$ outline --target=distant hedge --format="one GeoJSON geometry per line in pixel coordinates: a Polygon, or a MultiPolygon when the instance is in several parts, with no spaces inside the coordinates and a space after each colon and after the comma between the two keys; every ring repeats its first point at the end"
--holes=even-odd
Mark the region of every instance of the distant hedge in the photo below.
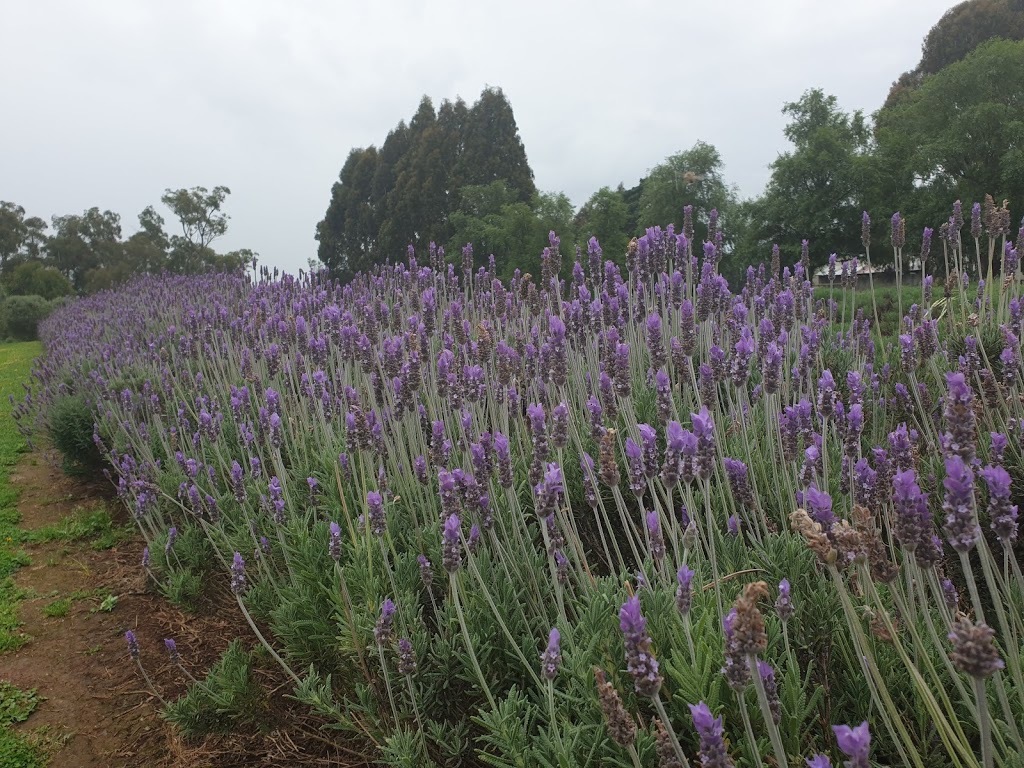
{"type": "Polygon", "coordinates": [[[0,299],[0,340],[31,341],[37,338],[37,325],[48,316],[54,309],[66,300],[60,298],[50,302],[41,296],[33,295],[27,296],[10,296],[0,299]]]}

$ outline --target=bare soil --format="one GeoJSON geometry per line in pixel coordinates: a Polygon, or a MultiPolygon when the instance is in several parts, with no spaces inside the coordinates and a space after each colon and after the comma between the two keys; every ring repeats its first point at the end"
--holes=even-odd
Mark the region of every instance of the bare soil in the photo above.
{"type": "MultiPolygon", "coordinates": [[[[88,542],[55,542],[26,546],[32,564],[16,572],[16,583],[31,596],[20,604],[20,616],[30,640],[18,650],[0,657],[0,676],[21,688],[37,688],[41,703],[22,728],[45,728],[57,746],[50,765],[66,768],[104,768],[145,765],[155,768],[312,765],[352,766],[365,764],[317,739],[316,723],[296,719],[272,670],[260,672],[260,681],[269,692],[275,723],[265,732],[206,738],[186,743],[160,715],[160,706],[128,655],[124,634],[130,628],[137,636],[144,665],[161,695],[169,700],[186,692],[181,673],[168,662],[163,638],[175,638],[184,666],[200,678],[235,636],[250,641],[252,634],[228,595],[212,595],[197,613],[189,615],[148,587],[141,565],[142,538],[135,537],[112,549],[97,552],[88,542]],[[42,610],[55,599],[87,591],[93,596],[74,600],[65,617],[47,617],[42,610]],[[116,607],[109,613],[97,610],[103,593],[117,595],[116,607]]],[[[77,510],[106,505],[120,525],[127,522],[126,512],[103,484],[73,482],[39,452],[24,456],[11,475],[11,483],[21,491],[18,505],[24,529],[36,529],[56,522],[77,510]]]]}

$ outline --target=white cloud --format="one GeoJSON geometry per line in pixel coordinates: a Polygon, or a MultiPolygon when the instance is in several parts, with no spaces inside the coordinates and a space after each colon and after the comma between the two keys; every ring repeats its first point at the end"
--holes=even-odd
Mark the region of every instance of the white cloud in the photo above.
{"type": "Polygon", "coordinates": [[[726,177],[748,197],[759,193],[768,177],[767,166],[784,147],[781,106],[814,86],[836,95],[843,109],[872,111],[882,104],[891,82],[917,62],[923,37],[951,0],[926,0],[897,4],[886,0],[665,2],[469,2],[465,0],[381,2],[259,2],[199,0],[169,4],[58,1],[9,4],[0,33],[0,67],[5,72],[0,199],[16,201],[34,215],[74,213],[95,205],[121,212],[126,232],[134,231],[136,214],[169,187],[227,184],[233,192],[226,205],[233,222],[222,248],[252,247],[268,262],[294,271],[315,255],[314,228],[326,208],[332,184],[351,147],[379,144],[399,120],[410,118],[424,93],[436,102],[460,96],[472,103],[485,85],[501,86],[510,100],[540,189],[565,191],[578,205],[602,185],[634,184],[649,168],[700,139],[717,145],[726,165],[726,177]]]}

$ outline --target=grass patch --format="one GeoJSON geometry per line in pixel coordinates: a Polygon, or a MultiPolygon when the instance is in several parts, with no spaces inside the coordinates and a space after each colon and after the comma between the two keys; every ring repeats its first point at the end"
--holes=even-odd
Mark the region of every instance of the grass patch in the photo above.
{"type": "Polygon", "coordinates": [[[44,607],[42,611],[45,616],[51,618],[61,618],[66,617],[70,610],[72,603],[72,597],[66,597],[55,600],[44,607]]]}
{"type": "Polygon", "coordinates": [[[0,682],[0,725],[24,722],[35,709],[39,701],[35,689],[24,691],[7,682],[0,682]]]}
{"type": "Polygon", "coordinates": [[[2,727],[0,731],[0,765],[10,768],[43,768],[48,763],[43,746],[29,735],[24,735],[8,727],[2,727]]]}
{"type": "Polygon", "coordinates": [[[110,549],[131,536],[132,528],[125,526],[115,526],[109,511],[103,507],[89,510],[77,509],[70,515],[53,524],[37,529],[27,533],[26,540],[35,543],[56,542],[54,541],[73,542],[91,539],[91,548],[98,550],[110,549]]]}

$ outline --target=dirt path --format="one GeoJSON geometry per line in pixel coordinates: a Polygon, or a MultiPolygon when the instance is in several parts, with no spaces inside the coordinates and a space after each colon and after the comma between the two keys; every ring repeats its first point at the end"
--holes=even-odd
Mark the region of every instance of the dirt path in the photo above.
{"type": "MultiPolygon", "coordinates": [[[[159,762],[167,753],[168,729],[142,689],[125,651],[124,630],[135,626],[151,648],[156,648],[145,618],[157,609],[155,596],[143,592],[144,582],[127,567],[128,550],[138,546],[134,540],[104,552],[93,549],[88,541],[58,541],[26,546],[32,562],[15,574],[16,584],[30,596],[18,607],[23,630],[32,640],[15,652],[0,658],[3,677],[23,689],[37,687],[42,702],[23,728],[45,728],[62,747],[54,756],[51,765],[72,768],[94,768],[159,762]],[[73,597],[65,616],[48,616],[43,611],[57,600],[73,597]],[[104,595],[116,595],[116,604],[110,612],[99,610],[104,595]]],[[[23,527],[32,531],[58,522],[76,511],[115,506],[97,486],[78,484],[64,477],[37,453],[22,458],[10,478],[21,494],[18,505],[23,527]]]]}
{"type": "MultiPolygon", "coordinates": [[[[52,542],[25,546],[32,563],[15,573],[16,584],[31,595],[18,606],[23,630],[31,639],[17,651],[0,656],[0,677],[23,689],[37,688],[41,702],[22,729],[46,728],[58,747],[49,764],[55,768],[115,768],[144,765],[150,768],[313,766],[364,766],[343,748],[327,748],[308,717],[297,718],[278,670],[255,670],[265,691],[269,691],[270,727],[261,732],[213,736],[187,743],[159,716],[159,703],[145,685],[128,655],[124,634],[129,628],[136,633],[145,667],[161,694],[169,700],[186,692],[181,673],[167,660],[163,638],[175,638],[184,666],[200,678],[235,636],[252,643],[252,635],[228,594],[209,596],[198,614],[186,614],[147,587],[140,564],[142,540],[134,535],[111,549],[96,550],[88,540],[52,542]],[[75,596],[65,616],[47,616],[45,610],[58,599],[75,596]],[[116,595],[116,604],[110,612],[99,609],[106,595],[116,595]]],[[[106,506],[119,526],[129,523],[125,511],[103,485],[78,483],[67,478],[39,453],[24,455],[11,473],[11,482],[19,491],[20,526],[35,531],[80,511],[106,506]]]]}

